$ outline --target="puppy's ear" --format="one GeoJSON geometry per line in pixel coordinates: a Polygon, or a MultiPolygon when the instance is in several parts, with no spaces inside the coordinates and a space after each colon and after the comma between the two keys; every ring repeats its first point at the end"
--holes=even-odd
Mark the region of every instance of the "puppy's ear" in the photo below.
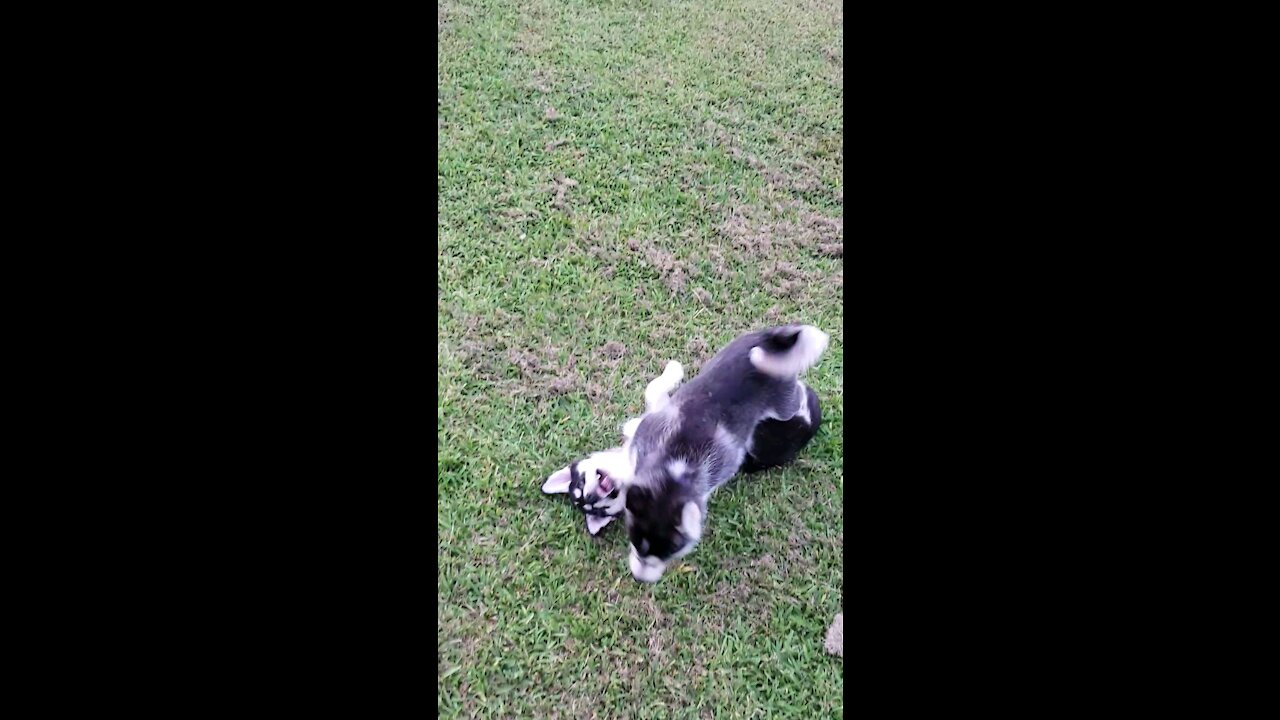
{"type": "Polygon", "coordinates": [[[682,511],[682,517],[679,531],[687,537],[696,540],[700,540],[702,529],[702,513],[695,502],[689,501],[685,505],[682,511]]]}
{"type": "Polygon", "coordinates": [[[612,516],[603,517],[592,515],[586,515],[586,523],[589,534],[595,536],[606,526],[613,520],[612,516]]]}
{"type": "Polygon", "coordinates": [[[570,468],[567,466],[548,477],[542,487],[542,491],[547,494],[556,494],[567,493],[571,482],[571,475],[570,468]]]}

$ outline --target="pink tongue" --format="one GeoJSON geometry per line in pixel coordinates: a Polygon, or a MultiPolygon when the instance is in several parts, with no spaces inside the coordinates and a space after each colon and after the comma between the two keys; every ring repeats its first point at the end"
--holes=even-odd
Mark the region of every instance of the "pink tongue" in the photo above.
{"type": "Polygon", "coordinates": [[[612,484],[608,478],[602,478],[599,484],[599,489],[602,494],[609,494],[612,490],[612,484]]]}

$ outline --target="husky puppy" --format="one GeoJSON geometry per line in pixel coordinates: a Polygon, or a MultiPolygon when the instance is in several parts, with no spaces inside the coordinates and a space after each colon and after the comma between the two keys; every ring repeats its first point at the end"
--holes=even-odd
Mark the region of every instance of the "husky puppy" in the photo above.
{"type": "Polygon", "coordinates": [[[630,547],[629,566],[634,577],[641,582],[657,582],[671,562],[691,552],[700,540],[708,496],[746,465],[747,469],[762,469],[780,459],[789,459],[813,435],[820,420],[816,395],[797,377],[818,362],[830,338],[815,326],[787,325],[744,334],[733,341],[708,362],[697,377],[683,385],[664,406],[643,416],[625,450],[634,469],[623,496],[630,547]],[[782,424],[766,427],[761,447],[756,447],[756,430],[770,420],[782,424]]]}
{"type": "MultiPolygon", "coordinates": [[[[593,536],[597,534],[625,509],[625,486],[632,478],[634,467],[627,450],[630,442],[642,420],[642,416],[628,421],[622,427],[623,445],[594,453],[563,468],[550,475],[542,486],[542,492],[549,494],[568,494],[573,505],[585,514],[587,530],[593,536]]],[[[669,402],[671,394],[683,379],[683,367],[679,362],[671,361],[666,366],[662,375],[650,382],[645,391],[646,414],[663,410],[669,402]]]]}

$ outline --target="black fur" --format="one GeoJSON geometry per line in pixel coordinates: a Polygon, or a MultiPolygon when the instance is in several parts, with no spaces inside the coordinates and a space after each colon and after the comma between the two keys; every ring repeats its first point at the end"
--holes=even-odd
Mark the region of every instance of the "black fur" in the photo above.
{"type": "Polygon", "coordinates": [[[631,445],[637,474],[626,494],[626,522],[633,550],[631,561],[633,574],[647,582],[661,576],[667,562],[692,550],[699,537],[709,494],[745,467],[749,473],[787,463],[812,439],[821,420],[815,391],[798,381],[797,375],[815,363],[827,345],[826,335],[808,326],[789,325],[747,333],[735,339],[707,363],[699,374],[676,391],[666,409],[646,415],[637,429],[631,445]],[[686,511],[692,513],[687,530],[695,536],[687,539],[680,531],[686,511]],[[759,367],[751,355],[762,353],[759,367]],[[806,408],[810,418],[795,417],[806,408]]]}
{"type": "MultiPolygon", "coordinates": [[[[658,492],[645,487],[634,487],[628,493],[626,506],[632,513],[629,535],[643,545],[636,547],[642,555],[652,555],[666,560],[681,549],[688,540],[677,530],[682,506],[697,495],[693,487],[658,492]]],[[[751,474],[790,463],[817,433],[821,423],[820,399],[812,388],[806,386],[810,421],[798,416],[786,421],[770,419],[759,423],[753,435],[752,446],[738,470],[743,474],[751,474]]],[[[674,444],[678,451],[689,452],[688,440],[682,439],[674,444]]]]}
{"type": "Polygon", "coordinates": [[[628,512],[628,533],[641,555],[650,555],[666,560],[682,548],[688,540],[677,529],[683,505],[686,500],[684,494],[671,492],[656,494],[650,489],[633,487],[628,490],[626,505],[628,512]]]}
{"type": "Polygon", "coordinates": [[[740,469],[741,473],[748,474],[791,463],[798,453],[816,434],[821,422],[821,411],[818,396],[812,388],[806,386],[808,410],[811,422],[797,416],[787,421],[771,419],[763,421],[757,426],[753,435],[752,445],[740,469]]]}

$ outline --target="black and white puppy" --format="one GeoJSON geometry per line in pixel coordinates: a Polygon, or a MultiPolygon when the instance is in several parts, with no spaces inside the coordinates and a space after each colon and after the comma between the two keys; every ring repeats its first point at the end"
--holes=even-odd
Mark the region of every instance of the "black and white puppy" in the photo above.
{"type": "Polygon", "coordinates": [[[645,414],[627,448],[634,471],[624,495],[626,521],[630,544],[629,566],[634,577],[643,582],[657,582],[670,562],[691,552],[701,538],[708,496],[742,468],[759,469],[790,459],[813,436],[819,420],[816,395],[797,377],[818,362],[830,338],[814,326],[789,325],[743,334],[723,349],[659,411],[645,414]],[[766,447],[755,447],[756,431],[767,421],[780,421],[781,425],[765,427],[766,447]]]}
{"type": "MultiPolygon", "coordinates": [[[[541,488],[547,494],[568,494],[572,504],[585,514],[587,530],[593,537],[624,511],[626,486],[632,479],[634,467],[627,449],[644,416],[628,420],[622,427],[623,445],[594,453],[563,468],[550,475],[541,488]]],[[[644,393],[646,414],[663,410],[670,401],[670,395],[683,379],[683,367],[679,362],[671,361],[666,366],[663,373],[648,384],[644,393]]]]}

